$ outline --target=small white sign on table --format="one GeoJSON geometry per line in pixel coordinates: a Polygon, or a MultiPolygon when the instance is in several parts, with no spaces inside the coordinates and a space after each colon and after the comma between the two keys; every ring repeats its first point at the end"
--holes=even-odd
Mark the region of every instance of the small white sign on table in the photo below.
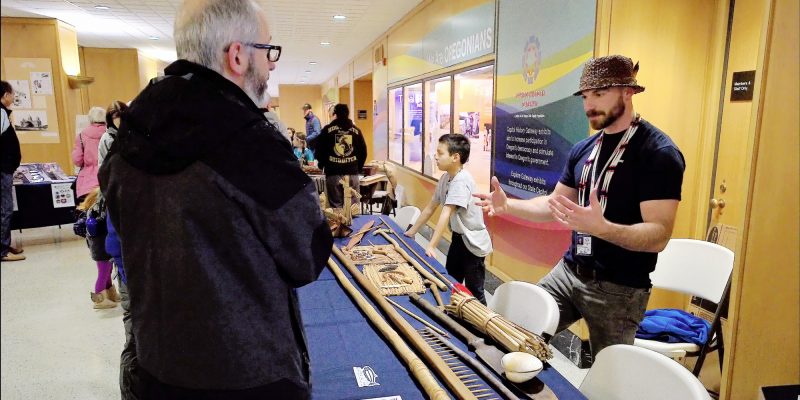
{"type": "Polygon", "coordinates": [[[54,208],[60,208],[71,207],[75,206],[75,200],[74,193],[71,188],[71,183],[52,183],[51,186],[53,205],[54,208]]]}

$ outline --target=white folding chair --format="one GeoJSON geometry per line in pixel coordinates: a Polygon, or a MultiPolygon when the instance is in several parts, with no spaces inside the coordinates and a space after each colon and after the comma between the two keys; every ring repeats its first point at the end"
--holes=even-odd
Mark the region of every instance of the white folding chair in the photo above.
{"type": "Polygon", "coordinates": [[[412,226],[416,222],[419,217],[421,213],[420,209],[416,207],[412,206],[406,206],[397,209],[396,214],[394,218],[397,223],[402,229],[406,230],[412,226]]]}
{"type": "Polygon", "coordinates": [[[693,372],[696,377],[699,373],[707,353],[715,350],[719,350],[719,362],[721,371],[724,353],[724,344],[720,320],[721,311],[727,301],[731,275],[734,259],[734,253],[725,247],[705,241],[689,239],[672,239],[658,257],[656,268],[650,275],[651,280],[654,287],[685,293],[714,302],[717,306],[707,342],[701,346],[691,343],[669,343],[635,338],[634,345],[649,349],[673,358],[688,356],[699,356],[693,372]]]}
{"type": "Polygon", "coordinates": [[[672,400],[676,399],[687,400],[707,400],[711,398],[701,382],[680,364],[653,351],[629,345],[620,344],[607,347],[600,351],[580,387],[580,391],[588,398],[592,400],[672,400]]]}
{"type": "Polygon", "coordinates": [[[539,334],[548,339],[554,335],[559,322],[559,308],[554,298],[544,289],[534,284],[521,281],[510,281],[500,285],[488,301],[488,308],[502,315],[510,321],[534,333],[539,334]]]}

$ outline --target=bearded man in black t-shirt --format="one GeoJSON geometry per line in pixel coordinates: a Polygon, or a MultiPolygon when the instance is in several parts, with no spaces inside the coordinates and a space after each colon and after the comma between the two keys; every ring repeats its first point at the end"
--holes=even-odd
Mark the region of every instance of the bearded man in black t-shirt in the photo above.
{"type": "Polygon", "coordinates": [[[478,195],[479,203],[490,216],[507,213],[537,222],[558,221],[573,230],[571,245],[554,269],[537,284],[554,296],[560,310],[559,332],[584,317],[589,328],[592,355],[613,344],[632,344],[650,295],[651,283],[648,274],[654,270],[658,253],[663,250],[670,239],[679,202],[685,163],[682,153],[666,134],[633,111],[632,96],[645,90],[635,82],[638,68],[628,57],[613,55],[587,61],[581,77],[579,89],[574,95],[583,97],[584,109],[592,128],[601,131],[574,145],[559,182],[551,194],[527,200],[508,199],[496,177],[492,178],[493,192],[478,195]]]}

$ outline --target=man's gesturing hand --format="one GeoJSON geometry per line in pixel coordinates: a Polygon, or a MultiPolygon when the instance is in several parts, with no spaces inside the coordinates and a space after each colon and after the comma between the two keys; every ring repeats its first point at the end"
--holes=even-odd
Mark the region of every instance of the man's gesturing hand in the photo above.
{"type": "Polygon", "coordinates": [[[607,226],[607,221],[605,220],[600,202],[597,197],[597,189],[591,191],[590,196],[590,203],[588,207],[582,207],[562,195],[553,196],[548,202],[553,218],[575,231],[587,233],[597,236],[604,232],[607,226]]]}
{"type": "Polygon", "coordinates": [[[508,200],[506,195],[500,186],[498,179],[496,177],[492,177],[491,182],[492,191],[488,194],[482,194],[480,193],[472,195],[481,200],[476,202],[475,204],[482,207],[483,212],[487,213],[491,217],[505,212],[507,208],[508,200]]]}

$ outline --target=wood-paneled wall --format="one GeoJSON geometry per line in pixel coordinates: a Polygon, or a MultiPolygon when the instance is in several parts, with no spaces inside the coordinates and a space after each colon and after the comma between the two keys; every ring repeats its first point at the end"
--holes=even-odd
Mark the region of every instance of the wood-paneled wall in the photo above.
{"type": "MultiPolygon", "coordinates": [[[[70,152],[74,127],[74,117],[68,116],[67,103],[70,98],[75,98],[77,92],[68,87],[65,73],[62,66],[60,35],[60,23],[53,19],[39,19],[2,17],[0,21],[0,64],[2,68],[2,79],[6,79],[5,72],[5,58],[47,58],[51,60],[53,76],[53,87],[58,117],[59,137],[59,143],[31,144],[21,144],[22,162],[56,162],[67,171],[71,170],[70,152]]],[[[66,41],[73,41],[77,45],[73,30],[68,27],[64,27],[66,41]],[[67,35],[71,31],[74,35],[67,35]]]]}
{"type": "Polygon", "coordinates": [[[164,68],[168,65],[166,62],[148,57],[140,52],[138,54],[139,85],[140,90],[145,88],[151,79],[157,77],[159,73],[163,73],[164,68]]]}
{"type": "Polygon", "coordinates": [[[367,144],[368,160],[375,159],[373,140],[373,120],[372,81],[363,80],[354,82],[354,105],[351,110],[352,119],[357,126],[362,130],[367,144]],[[367,119],[363,120],[358,119],[358,110],[366,110],[367,119]]]}
{"type": "Polygon", "coordinates": [[[83,71],[86,76],[94,77],[95,81],[83,90],[86,94],[84,106],[87,110],[91,107],[98,106],[105,109],[115,100],[126,102],[131,100],[140,92],[141,82],[139,67],[139,56],[136,49],[97,48],[82,47],[80,49],[83,71]]]}
{"type": "Polygon", "coordinates": [[[280,118],[288,127],[292,127],[299,132],[305,132],[305,122],[303,110],[301,109],[304,103],[309,103],[312,107],[312,111],[323,121],[322,115],[324,114],[320,93],[322,88],[318,85],[280,85],[280,118]]]}
{"type": "Polygon", "coordinates": [[[729,359],[730,378],[723,385],[723,399],[758,399],[759,388],[763,386],[800,383],[800,255],[798,225],[800,218],[800,201],[797,196],[800,185],[800,156],[799,111],[800,107],[800,52],[798,48],[800,41],[800,8],[795,0],[773,0],[763,2],[767,7],[769,25],[755,35],[766,38],[760,46],[765,61],[759,67],[762,79],[755,84],[761,86],[761,99],[754,98],[753,107],[759,112],[748,128],[754,131],[756,139],[748,203],[742,248],[737,255],[742,263],[740,284],[734,309],[737,318],[733,340],[728,343],[733,354],[729,359]]]}

